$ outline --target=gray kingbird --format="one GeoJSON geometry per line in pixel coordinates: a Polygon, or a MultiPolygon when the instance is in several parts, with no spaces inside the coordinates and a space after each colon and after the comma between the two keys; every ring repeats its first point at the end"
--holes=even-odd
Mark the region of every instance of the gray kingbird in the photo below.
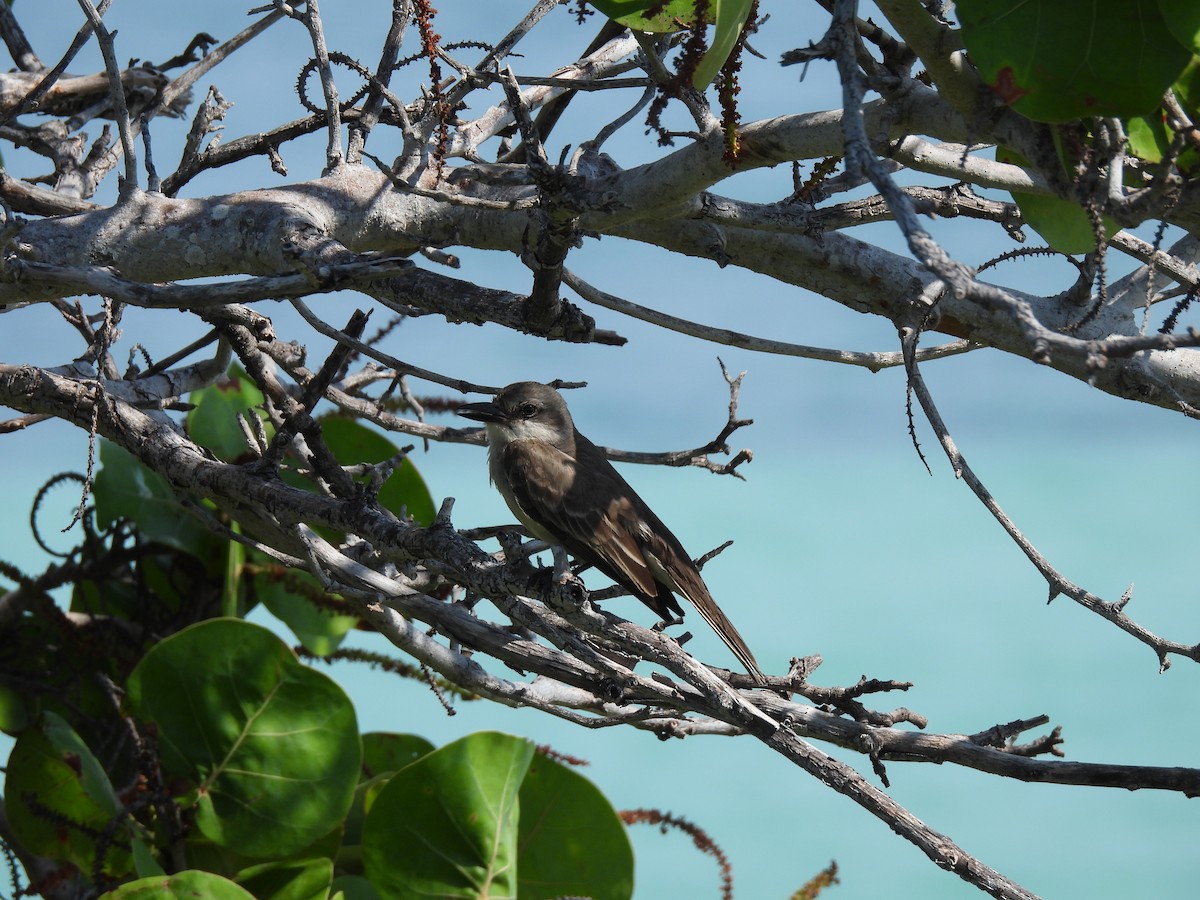
{"type": "Polygon", "coordinates": [[[764,676],[746,642],[713,599],[698,570],[680,542],[617,471],[600,450],[577,430],[564,400],[555,388],[536,382],[518,382],[507,387],[490,402],[461,405],[457,414],[486,424],[490,477],[513,513],[533,536],[566,549],[576,560],[595,567],[647,605],[669,625],[684,613],[674,594],[679,594],[689,601],[757,681],[764,684],[764,676]]]}

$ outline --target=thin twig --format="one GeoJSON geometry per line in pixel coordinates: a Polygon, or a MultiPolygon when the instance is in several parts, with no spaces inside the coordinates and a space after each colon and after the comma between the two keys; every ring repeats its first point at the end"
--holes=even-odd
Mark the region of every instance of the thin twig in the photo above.
{"type": "MultiPolygon", "coordinates": [[[[683,319],[620,298],[594,287],[569,270],[563,269],[563,281],[585,300],[666,329],[723,345],[772,354],[804,358],[864,367],[873,372],[904,364],[903,352],[889,351],[868,352],[814,347],[754,336],[706,325],[683,319]]],[[[922,361],[942,358],[972,351],[982,346],[971,341],[959,340],[934,348],[919,350],[917,358],[922,361]]]]}
{"type": "Polygon", "coordinates": [[[113,37],[104,24],[100,13],[90,0],[77,0],[84,11],[95,34],[102,54],[111,84],[111,101],[114,107],[115,116],[121,143],[125,158],[125,189],[131,190],[137,187],[137,167],[132,130],[119,63],[116,58],[113,37]]]}

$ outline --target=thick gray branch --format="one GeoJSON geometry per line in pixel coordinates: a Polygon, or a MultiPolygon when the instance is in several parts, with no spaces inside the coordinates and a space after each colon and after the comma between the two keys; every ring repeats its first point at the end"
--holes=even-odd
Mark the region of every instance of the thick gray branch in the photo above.
{"type": "MultiPolygon", "coordinates": [[[[155,194],[136,194],[118,207],[28,223],[9,246],[17,259],[8,265],[9,284],[0,284],[0,303],[70,296],[80,285],[66,281],[58,287],[22,279],[19,260],[51,262],[60,267],[86,267],[100,260],[127,279],[150,283],[233,274],[277,275],[296,271],[295,236],[312,230],[356,253],[411,254],[424,245],[452,242],[489,249],[521,252],[528,222],[525,210],[473,203],[478,194],[508,200],[533,193],[506,180],[489,192],[487,185],[497,181],[492,167],[462,167],[439,198],[393,190],[388,177],[362,166],[345,166],[328,177],[291,186],[190,200],[171,199],[155,194]]],[[[1190,350],[1166,351],[1163,347],[1194,342],[1189,336],[1148,338],[1140,345],[1110,353],[1102,368],[1095,364],[1100,347],[1087,341],[1139,338],[1135,298],[1112,303],[1076,338],[1056,333],[1080,314],[1078,308],[1064,307],[1058,297],[1041,297],[1006,291],[1027,313],[1015,317],[1009,305],[984,306],[977,299],[944,294],[938,307],[935,329],[1040,362],[1114,395],[1169,408],[1200,407],[1200,355],[1190,350]]],[[[896,320],[934,279],[918,262],[838,233],[806,235],[741,227],[662,215],[593,213],[583,217],[587,228],[660,246],[673,252],[737,265],[816,292],[856,310],[896,320]]],[[[651,166],[667,184],[673,169],[681,181],[699,150],[688,147],[651,166]]],[[[626,207],[599,188],[619,183],[624,191],[645,181],[627,173],[591,183],[593,197],[603,197],[605,209],[626,207]]],[[[434,305],[429,309],[457,320],[473,318],[461,309],[434,305]]],[[[536,330],[519,315],[509,326],[536,330]]],[[[789,125],[766,123],[759,130],[775,127],[790,135],[789,125]]],[[[398,300],[420,307],[419,296],[398,300]]]]}

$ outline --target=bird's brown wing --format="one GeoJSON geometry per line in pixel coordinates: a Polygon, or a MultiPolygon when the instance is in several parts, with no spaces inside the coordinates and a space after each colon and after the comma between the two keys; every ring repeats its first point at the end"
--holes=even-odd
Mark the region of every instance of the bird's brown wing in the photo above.
{"type": "Polygon", "coordinates": [[[688,601],[754,677],[762,683],[765,678],[746,642],[713,598],[692,559],[673,533],[612,466],[602,452],[582,436],[576,435],[576,449],[584,469],[608,480],[615,500],[607,507],[605,520],[635,546],[637,556],[649,569],[657,585],[659,607],[651,603],[665,617],[662,607],[669,601],[674,610],[681,611],[671,592],[679,593],[688,601]]]}
{"type": "Polygon", "coordinates": [[[544,442],[512,441],[503,449],[500,461],[506,472],[513,499],[520,507],[519,512],[537,523],[578,559],[599,569],[657,611],[659,587],[650,567],[629,530],[622,526],[622,518],[614,514],[620,509],[619,483],[612,483],[604,471],[597,472],[578,465],[575,459],[544,442]]]}
{"type": "Polygon", "coordinates": [[[575,439],[580,461],[542,442],[511,441],[504,449],[502,458],[514,498],[526,515],[543,525],[573,556],[595,566],[666,619],[683,612],[671,592],[677,592],[686,598],[753,676],[762,682],[764,676],[744,639],[716,603],[680,542],[593,444],[577,433],[575,439]]]}

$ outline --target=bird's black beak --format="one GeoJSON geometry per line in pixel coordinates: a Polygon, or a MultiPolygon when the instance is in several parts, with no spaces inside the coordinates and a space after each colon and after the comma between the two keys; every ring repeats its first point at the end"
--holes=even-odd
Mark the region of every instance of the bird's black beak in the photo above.
{"type": "Polygon", "coordinates": [[[457,414],[466,418],[486,423],[504,421],[506,417],[500,408],[493,402],[487,402],[464,404],[457,409],[457,414]]]}

